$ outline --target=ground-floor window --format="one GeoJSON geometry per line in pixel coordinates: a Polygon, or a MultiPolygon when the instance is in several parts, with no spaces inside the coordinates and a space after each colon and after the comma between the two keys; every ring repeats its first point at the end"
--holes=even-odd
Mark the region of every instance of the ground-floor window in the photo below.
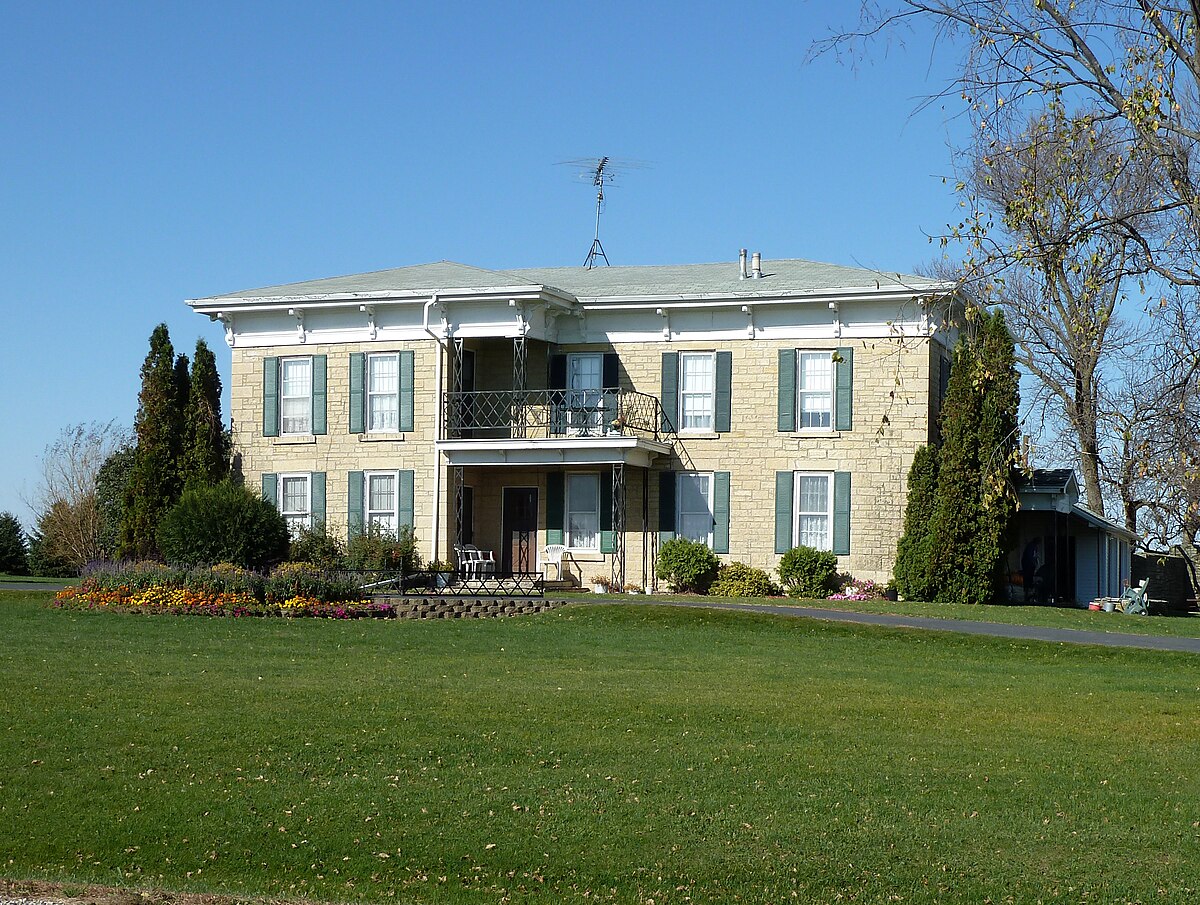
{"type": "Polygon", "coordinates": [[[280,511],[288,527],[289,533],[294,537],[304,528],[311,527],[311,483],[309,474],[301,474],[291,475],[285,474],[280,476],[280,511]]]}
{"type": "Polygon", "coordinates": [[[571,549],[594,550],[599,549],[600,519],[600,502],[599,475],[594,473],[568,474],[566,480],[566,545],[571,549]]]}
{"type": "Polygon", "coordinates": [[[677,475],[676,532],[678,536],[712,546],[712,531],[714,524],[712,505],[712,473],[688,473],[682,472],[677,475]]]}
{"type": "Polygon", "coordinates": [[[833,492],[831,475],[827,473],[809,473],[797,472],[794,478],[795,497],[793,509],[795,519],[793,536],[796,544],[822,550],[832,550],[833,492]]]}
{"type": "Polygon", "coordinates": [[[370,472],[365,475],[366,485],[366,527],[372,527],[395,534],[397,528],[397,476],[395,472],[370,472]]]}

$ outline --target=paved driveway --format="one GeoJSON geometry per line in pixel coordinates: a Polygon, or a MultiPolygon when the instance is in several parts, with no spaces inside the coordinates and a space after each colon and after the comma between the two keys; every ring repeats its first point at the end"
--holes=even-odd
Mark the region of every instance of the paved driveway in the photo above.
{"type": "Polygon", "coordinates": [[[850,612],[812,607],[756,604],[721,603],[698,601],[657,602],[664,605],[758,612],[793,617],[938,631],[1052,642],[1200,653],[1200,638],[1165,637],[1028,626],[965,620],[850,612]]]}

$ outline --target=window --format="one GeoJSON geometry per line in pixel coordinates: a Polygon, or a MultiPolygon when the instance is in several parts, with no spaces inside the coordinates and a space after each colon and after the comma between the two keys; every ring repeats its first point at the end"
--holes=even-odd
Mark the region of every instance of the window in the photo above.
{"type": "Polygon", "coordinates": [[[678,536],[712,546],[712,531],[714,523],[712,508],[712,475],[707,473],[678,473],[677,500],[676,507],[677,517],[676,532],[678,536]]]}
{"type": "Polygon", "coordinates": [[[832,422],[833,361],[830,352],[802,352],[797,357],[797,391],[799,429],[830,429],[832,422]]]}
{"type": "Polygon", "coordinates": [[[680,403],[679,422],[683,431],[712,431],[714,427],[713,417],[714,409],[714,352],[680,353],[680,403]]]}
{"type": "Polygon", "coordinates": [[[286,358],[280,360],[281,380],[281,433],[285,435],[308,434],[312,433],[312,358],[286,358]]]}
{"type": "Polygon", "coordinates": [[[396,433],[399,429],[399,355],[394,354],[372,354],[368,356],[367,395],[367,431],[396,433]]]}
{"type": "Polygon", "coordinates": [[[572,432],[585,435],[593,435],[601,432],[602,420],[603,354],[599,353],[571,354],[567,356],[567,398],[568,422],[572,432]]]}
{"type": "Polygon", "coordinates": [[[593,474],[568,474],[566,481],[566,545],[571,549],[599,550],[600,520],[600,506],[599,475],[593,474]]]}
{"type": "Polygon", "coordinates": [[[296,536],[300,530],[311,526],[311,491],[309,474],[301,475],[281,475],[280,509],[292,537],[296,536]]]}
{"type": "Polygon", "coordinates": [[[368,529],[374,526],[385,531],[395,534],[397,530],[397,476],[395,472],[366,473],[366,525],[368,529]]]}
{"type": "Polygon", "coordinates": [[[829,473],[795,473],[795,497],[793,509],[795,520],[793,535],[795,544],[822,550],[832,550],[831,528],[832,524],[832,482],[829,473]]]}

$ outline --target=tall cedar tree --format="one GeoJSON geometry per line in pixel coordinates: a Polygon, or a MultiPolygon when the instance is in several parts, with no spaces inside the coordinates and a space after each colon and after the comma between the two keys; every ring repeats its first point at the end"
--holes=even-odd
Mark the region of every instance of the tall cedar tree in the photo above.
{"type": "Polygon", "coordinates": [[[1018,442],[1019,378],[1015,362],[1015,346],[1002,310],[997,309],[983,321],[978,338],[978,376],[982,393],[981,418],[978,429],[980,456],[981,513],[980,530],[976,537],[976,558],[979,581],[991,580],[991,600],[999,599],[1005,585],[1005,557],[1013,541],[1014,518],[1018,505],[1015,489],[1015,470],[1018,464],[1018,442]]]}
{"type": "Polygon", "coordinates": [[[20,523],[14,515],[8,512],[0,512],[0,574],[27,575],[29,571],[27,543],[20,523]]]}
{"type": "Polygon", "coordinates": [[[99,517],[99,543],[104,555],[110,559],[119,556],[121,528],[127,489],[136,458],[136,447],[130,443],[123,445],[108,456],[96,474],[96,507],[99,517]]]}
{"type": "Polygon", "coordinates": [[[183,447],[180,459],[181,486],[186,487],[193,484],[213,485],[220,482],[228,473],[229,456],[228,437],[222,425],[220,396],[222,388],[214,356],[203,339],[198,339],[192,361],[188,397],[184,415],[183,447]]]}
{"type": "Polygon", "coordinates": [[[982,311],[975,316],[974,332],[960,339],[955,355],[942,416],[943,443],[939,455],[937,502],[930,525],[931,576],[937,602],[979,604],[993,602],[997,597],[1016,502],[1011,479],[1017,448],[1016,417],[1019,401],[1012,340],[1001,314],[982,311]]]}
{"type": "Polygon", "coordinates": [[[937,503],[938,451],[932,446],[922,446],[916,451],[907,479],[908,494],[902,535],[897,547],[894,576],[898,593],[907,600],[932,600],[935,592],[931,572],[930,526],[937,503]]]}
{"type": "Polygon", "coordinates": [[[166,324],[159,324],[150,336],[150,349],[141,370],[142,386],[139,396],[139,408],[135,419],[136,451],[126,491],[120,541],[121,555],[128,557],[150,556],[156,551],[156,531],[162,516],[178,498],[180,492],[178,458],[183,430],[183,410],[186,398],[186,383],[181,383],[181,376],[186,379],[186,356],[176,360],[166,324]]]}

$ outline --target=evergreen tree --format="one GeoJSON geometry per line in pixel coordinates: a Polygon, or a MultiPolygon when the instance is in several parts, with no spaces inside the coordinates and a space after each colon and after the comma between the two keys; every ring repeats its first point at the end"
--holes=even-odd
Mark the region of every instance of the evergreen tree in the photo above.
{"type": "Polygon", "coordinates": [[[152,555],[156,551],[155,537],[159,521],[178,497],[180,492],[178,459],[183,429],[183,409],[181,371],[186,376],[186,356],[176,360],[167,326],[160,323],[150,336],[150,349],[141,370],[142,386],[139,396],[139,407],[135,421],[136,451],[126,490],[120,537],[120,548],[122,556],[135,557],[152,555]]]}
{"type": "Polygon", "coordinates": [[[228,437],[223,427],[221,413],[221,384],[216,365],[215,357],[203,339],[198,339],[192,361],[187,402],[184,415],[183,447],[180,458],[181,484],[185,487],[197,482],[208,485],[219,483],[228,473],[228,437]]]}
{"type": "Polygon", "coordinates": [[[897,592],[907,600],[932,600],[936,589],[932,583],[930,533],[931,521],[937,505],[938,452],[935,447],[923,446],[916,451],[907,479],[908,493],[903,532],[897,547],[894,575],[897,592]]]}
{"type": "Polygon", "coordinates": [[[136,449],[134,445],[127,443],[109,455],[96,474],[96,507],[99,517],[99,544],[106,558],[117,558],[120,550],[120,535],[127,490],[136,456],[136,449]]]}
{"type": "Polygon", "coordinates": [[[29,575],[28,552],[26,540],[20,523],[14,515],[3,511],[0,515],[0,574],[19,575],[29,575]]]}
{"type": "Polygon", "coordinates": [[[982,394],[978,439],[981,459],[981,519],[976,540],[979,581],[990,580],[993,600],[999,598],[1005,583],[1005,555],[1013,541],[1014,518],[1018,505],[1015,489],[1014,472],[1018,462],[1019,375],[1016,369],[1014,341],[1007,327],[1003,311],[998,309],[983,320],[978,339],[978,355],[979,381],[982,394]]]}
{"type": "Polygon", "coordinates": [[[941,421],[943,441],[939,456],[936,505],[930,524],[931,577],[937,602],[981,604],[995,601],[1013,515],[1017,509],[1010,477],[1017,449],[1016,416],[1019,400],[1012,339],[1000,313],[976,312],[973,333],[965,333],[956,350],[941,421]]]}

